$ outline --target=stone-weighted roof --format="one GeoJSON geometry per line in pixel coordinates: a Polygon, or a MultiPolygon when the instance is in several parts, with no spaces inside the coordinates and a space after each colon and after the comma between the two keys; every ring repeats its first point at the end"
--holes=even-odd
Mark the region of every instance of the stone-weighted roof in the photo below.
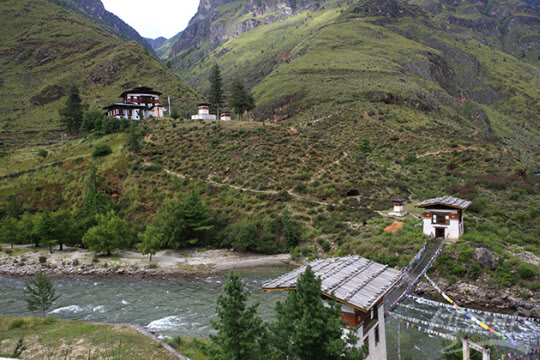
{"type": "Polygon", "coordinates": [[[442,197],[425,200],[415,205],[415,207],[424,207],[436,205],[444,205],[446,206],[464,210],[468,208],[473,202],[469,201],[449,196],[442,197]]]}
{"type": "Polygon", "coordinates": [[[345,257],[315,260],[264,285],[262,290],[296,290],[296,283],[299,276],[305,272],[306,266],[311,266],[313,273],[322,280],[321,291],[324,295],[331,297],[333,293],[337,300],[360,310],[367,311],[373,307],[392,287],[402,276],[402,272],[359,256],[345,257]]]}

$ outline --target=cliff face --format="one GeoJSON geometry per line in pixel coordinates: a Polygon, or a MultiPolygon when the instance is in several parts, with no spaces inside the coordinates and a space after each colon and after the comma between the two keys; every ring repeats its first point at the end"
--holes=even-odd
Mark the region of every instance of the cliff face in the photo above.
{"type": "Polygon", "coordinates": [[[126,39],[135,41],[149,49],[152,50],[152,46],[134,29],[117,16],[114,14],[106,10],[103,4],[100,0],[51,0],[54,2],[78,13],[90,19],[114,34],[126,39]]]}
{"type": "Polygon", "coordinates": [[[197,14],[193,17],[188,26],[180,35],[178,40],[171,49],[170,58],[184,50],[202,46],[207,41],[212,48],[219,45],[238,35],[254,29],[262,25],[267,25],[308,9],[314,11],[321,6],[319,1],[309,0],[247,0],[244,4],[240,4],[235,0],[201,0],[199,6],[197,14]]]}

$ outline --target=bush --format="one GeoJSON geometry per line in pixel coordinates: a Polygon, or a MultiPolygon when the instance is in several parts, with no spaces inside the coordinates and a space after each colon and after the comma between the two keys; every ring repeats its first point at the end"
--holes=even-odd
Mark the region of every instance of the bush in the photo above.
{"type": "Polygon", "coordinates": [[[522,265],[519,265],[518,270],[520,277],[524,279],[529,279],[534,277],[535,275],[535,270],[532,268],[524,264],[520,264],[522,265]]]}
{"type": "Polygon", "coordinates": [[[12,320],[9,326],[9,330],[10,330],[23,327],[25,324],[26,323],[24,319],[15,319],[13,320],[12,320]]]}
{"type": "Polygon", "coordinates": [[[48,155],[48,151],[43,149],[42,149],[38,151],[37,155],[43,157],[41,158],[46,158],[48,155]]]}
{"type": "Polygon", "coordinates": [[[105,144],[101,145],[97,145],[95,150],[93,151],[92,156],[93,158],[102,157],[106,156],[112,153],[112,150],[110,146],[105,144]]]}
{"type": "Polygon", "coordinates": [[[40,258],[38,259],[40,264],[45,264],[47,261],[47,257],[42,255],[38,257],[40,258]]]}
{"type": "Polygon", "coordinates": [[[51,325],[56,323],[57,321],[57,319],[51,316],[46,317],[43,321],[43,324],[46,325],[51,325]]]}

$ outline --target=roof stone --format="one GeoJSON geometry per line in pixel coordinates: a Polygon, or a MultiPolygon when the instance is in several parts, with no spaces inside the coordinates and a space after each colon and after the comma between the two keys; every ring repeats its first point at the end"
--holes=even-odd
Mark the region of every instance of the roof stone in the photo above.
{"type": "Polygon", "coordinates": [[[294,289],[298,278],[305,270],[306,266],[310,266],[317,277],[321,277],[321,292],[328,296],[334,295],[339,300],[355,307],[366,311],[373,307],[390,289],[402,276],[402,272],[359,256],[344,257],[314,260],[307,265],[294,270],[264,285],[262,290],[270,290],[274,289],[285,290],[294,289]]]}
{"type": "Polygon", "coordinates": [[[473,202],[469,201],[449,196],[440,197],[426,200],[425,200],[413,206],[416,207],[423,207],[435,205],[444,205],[464,210],[468,208],[473,202]]]}

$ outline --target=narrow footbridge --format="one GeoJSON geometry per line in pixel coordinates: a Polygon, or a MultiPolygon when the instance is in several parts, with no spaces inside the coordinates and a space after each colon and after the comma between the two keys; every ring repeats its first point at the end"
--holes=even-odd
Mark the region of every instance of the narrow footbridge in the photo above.
{"type": "Polygon", "coordinates": [[[394,310],[398,303],[414,289],[422,277],[426,273],[442,251],[446,239],[429,237],[422,248],[406,268],[402,270],[404,274],[403,278],[386,295],[384,301],[385,317],[390,312],[394,310]]]}

